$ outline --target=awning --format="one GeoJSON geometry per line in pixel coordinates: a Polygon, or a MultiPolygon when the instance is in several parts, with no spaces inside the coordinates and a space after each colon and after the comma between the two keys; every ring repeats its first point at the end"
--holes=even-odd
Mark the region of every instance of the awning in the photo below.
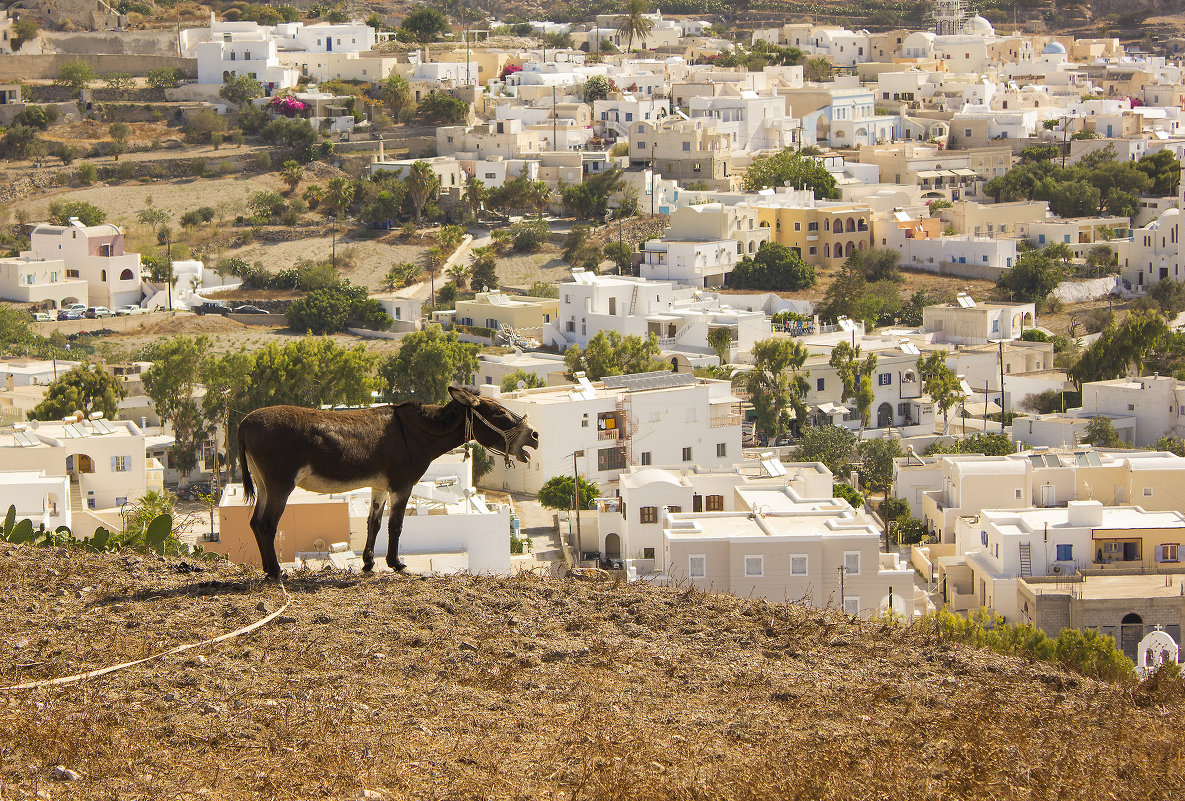
{"type": "Polygon", "coordinates": [[[919,171],[917,174],[918,177],[924,179],[931,179],[941,177],[943,173],[940,171],[929,170],[927,171],[919,171]]]}
{"type": "Polygon", "coordinates": [[[944,177],[954,177],[958,174],[956,172],[949,170],[939,170],[939,174],[944,177]]]}
{"type": "Polygon", "coordinates": [[[957,175],[961,176],[972,177],[978,177],[976,173],[972,170],[965,168],[956,168],[953,172],[957,175]]]}
{"type": "MultiPolygon", "coordinates": [[[[963,408],[967,415],[974,417],[982,417],[985,413],[984,404],[982,401],[976,402],[968,401],[963,404],[963,408]]],[[[986,413],[988,415],[998,414],[1002,411],[1000,405],[994,401],[988,401],[986,413]]]]}

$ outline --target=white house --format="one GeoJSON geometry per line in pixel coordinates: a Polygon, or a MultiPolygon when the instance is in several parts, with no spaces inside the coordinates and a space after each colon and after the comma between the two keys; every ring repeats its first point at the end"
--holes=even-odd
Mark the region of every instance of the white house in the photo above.
{"type": "Polygon", "coordinates": [[[36,257],[28,251],[19,256],[0,259],[0,299],[29,304],[49,304],[53,307],[60,307],[76,303],[89,304],[89,287],[87,281],[80,278],[67,278],[67,268],[62,258],[48,259],[36,257]]]}
{"type": "Polygon", "coordinates": [[[686,465],[714,469],[732,465],[741,452],[741,418],[728,381],[697,378],[689,372],[661,372],[608,377],[596,382],[524,390],[504,394],[494,385],[481,386],[481,393],[496,397],[514,414],[530,416],[531,425],[541,433],[539,449],[533,454],[530,464],[508,467],[495,458],[494,469],[484,481],[487,486],[522,492],[536,492],[553,476],[570,475],[575,468],[581,477],[605,489],[630,465],[686,465]]]}
{"type": "Polygon", "coordinates": [[[15,507],[17,520],[30,519],[35,527],[40,523],[50,531],[60,526],[72,527],[72,519],[70,482],[66,475],[47,475],[44,470],[0,470],[0,514],[6,514],[9,507],[15,507]]]}
{"type": "Polygon", "coordinates": [[[50,260],[60,260],[65,264],[65,280],[76,279],[85,281],[88,287],[89,303],[114,309],[120,306],[138,304],[141,298],[140,257],[138,253],[128,253],[124,251],[125,242],[124,231],[112,224],[86,226],[73,217],[66,226],[61,226],[41,222],[32,229],[30,250],[21,254],[22,259],[26,257],[50,260]]]}

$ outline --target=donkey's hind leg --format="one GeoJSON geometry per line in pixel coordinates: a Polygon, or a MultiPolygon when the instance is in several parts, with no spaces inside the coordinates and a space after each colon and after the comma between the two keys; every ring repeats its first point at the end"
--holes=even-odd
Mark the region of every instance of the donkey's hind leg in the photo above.
{"type": "Polygon", "coordinates": [[[285,487],[277,488],[270,486],[259,486],[257,501],[251,520],[251,526],[260,551],[262,565],[269,578],[274,580],[279,578],[280,572],[279,562],[275,550],[275,538],[279,521],[286,506],[287,500],[294,487],[291,483],[285,487]]]}
{"type": "Polygon", "coordinates": [[[377,536],[381,523],[381,519],[389,494],[386,490],[372,489],[372,501],[367,523],[367,537],[363,554],[363,571],[368,572],[372,570],[374,565],[374,548],[377,536]]]}

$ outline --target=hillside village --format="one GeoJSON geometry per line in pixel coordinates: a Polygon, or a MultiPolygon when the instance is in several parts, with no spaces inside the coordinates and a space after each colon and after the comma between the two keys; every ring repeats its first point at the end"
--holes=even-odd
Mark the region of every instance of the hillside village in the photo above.
{"type": "MultiPolygon", "coordinates": [[[[449,386],[467,386],[531,421],[540,443],[524,466],[466,446],[435,460],[408,498],[399,552],[415,574],[572,577],[621,586],[628,582],[833,610],[849,619],[921,625],[953,613],[985,626],[1110,638],[1134,677],[1175,659],[1185,617],[1185,219],[1185,92],[1179,19],[1011,9],[937,0],[908,19],[890,12],[830,25],[796,13],[674,14],[640,0],[548,17],[465,5],[376,9],[362,4],[14,3],[0,21],[0,510],[81,541],[100,528],[133,543],[159,513],[171,513],[177,547],[248,568],[261,565],[235,444],[240,420],[273,403],[339,410],[406,401],[447,403],[449,386]]],[[[291,572],[361,570],[371,489],[323,494],[297,488],[279,521],[278,559],[291,572]]]]}

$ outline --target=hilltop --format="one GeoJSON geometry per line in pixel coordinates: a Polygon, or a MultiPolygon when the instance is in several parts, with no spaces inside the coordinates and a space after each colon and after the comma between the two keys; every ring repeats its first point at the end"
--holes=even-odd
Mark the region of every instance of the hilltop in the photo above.
{"type": "MultiPolygon", "coordinates": [[[[251,634],[76,685],[0,694],[0,789],[45,790],[52,799],[295,798],[1043,798],[1076,799],[1181,797],[1181,700],[1156,700],[1133,688],[1092,682],[1050,667],[938,641],[921,629],[844,621],[833,612],[634,584],[606,585],[536,578],[431,578],[301,573],[288,578],[291,605],[280,619],[251,634]],[[80,775],[74,782],[53,779],[58,764],[80,775]]],[[[237,629],[279,608],[285,596],[253,569],[133,556],[7,546],[0,550],[0,684],[59,676],[135,658],[237,629]]]]}

